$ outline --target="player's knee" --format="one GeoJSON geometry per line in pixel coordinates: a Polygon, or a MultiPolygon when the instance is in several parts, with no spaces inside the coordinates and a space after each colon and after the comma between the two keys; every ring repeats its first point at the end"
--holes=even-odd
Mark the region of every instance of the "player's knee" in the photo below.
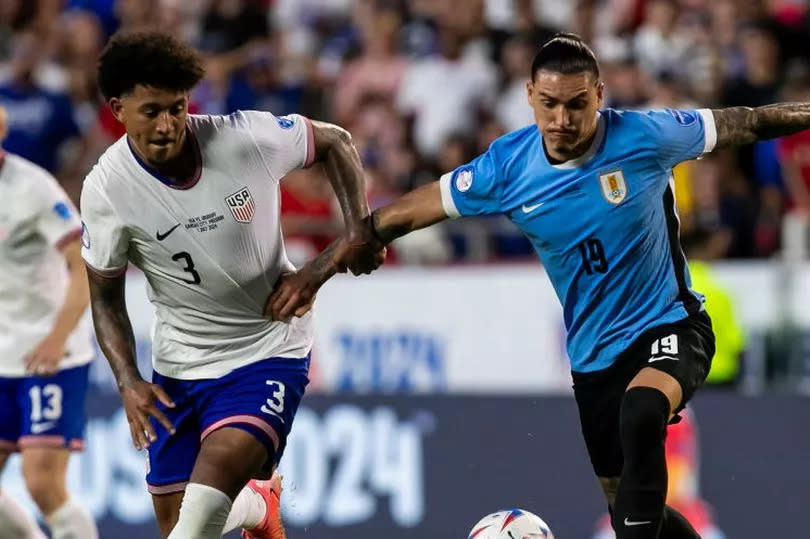
{"type": "Polygon", "coordinates": [[[626,392],[622,400],[620,420],[620,431],[623,447],[625,452],[634,448],[646,448],[663,442],[666,431],[666,426],[670,412],[669,407],[669,401],[664,393],[656,389],[647,387],[633,387],[626,392]]]}

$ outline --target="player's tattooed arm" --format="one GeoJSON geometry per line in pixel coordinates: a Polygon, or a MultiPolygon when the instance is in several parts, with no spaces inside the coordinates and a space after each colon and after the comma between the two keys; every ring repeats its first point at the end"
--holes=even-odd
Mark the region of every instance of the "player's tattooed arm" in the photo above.
{"type": "Polygon", "coordinates": [[[753,108],[749,107],[734,107],[712,110],[717,132],[717,147],[750,144],[760,140],[789,135],[803,130],[810,129],[810,103],[782,103],[753,108]]]}
{"type": "Polygon", "coordinates": [[[365,247],[353,250],[353,258],[348,264],[354,274],[369,273],[381,265],[385,257],[385,247],[370,236],[365,225],[369,212],[364,173],[359,155],[349,132],[338,126],[327,123],[312,121],[316,160],[323,162],[325,171],[339,202],[346,227],[346,237],[352,245],[365,247]]]}
{"type": "Polygon", "coordinates": [[[137,369],[134,334],[126,308],[125,297],[125,275],[111,277],[103,276],[88,268],[88,279],[90,287],[91,307],[95,329],[100,346],[114,373],[129,424],[133,443],[137,449],[147,448],[156,438],[155,430],[149,418],[153,417],[170,432],[174,434],[174,427],[165,414],[154,405],[158,399],[169,408],[174,407],[174,403],[168,395],[160,386],[146,382],[141,377],[137,369]]]}
{"type": "Polygon", "coordinates": [[[315,160],[323,163],[325,172],[337,197],[347,226],[358,223],[370,213],[367,200],[364,173],[360,157],[348,131],[336,125],[312,120],[315,149],[315,160]]]}
{"type": "Polygon", "coordinates": [[[119,388],[142,378],[137,370],[134,334],[126,308],[125,295],[125,274],[110,277],[101,275],[92,269],[88,269],[88,278],[90,289],[92,317],[99,344],[113,371],[119,388]]]}

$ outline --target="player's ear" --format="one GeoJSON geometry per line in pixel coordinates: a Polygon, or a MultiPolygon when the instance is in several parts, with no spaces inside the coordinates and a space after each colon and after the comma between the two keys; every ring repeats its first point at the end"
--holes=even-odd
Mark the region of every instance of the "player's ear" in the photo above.
{"type": "Polygon", "coordinates": [[[605,84],[599,79],[596,83],[596,88],[598,104],[598,107],[601,108],[603,104],[604,100],[604,94],[605,84]]]}
{"type": "Polygon", "coordinates": [[[533,82],[531,79],[526,82],[527,98],[528,102],[530,106],[533,106],[533,82]]]}
{"type": "Polygon", "coordinates": [[[124,123],[123,112],[123,105],[121,99],[117,97],[112,97],[109,101],[109,105],[113,114],[119,122],[124,123]]]}

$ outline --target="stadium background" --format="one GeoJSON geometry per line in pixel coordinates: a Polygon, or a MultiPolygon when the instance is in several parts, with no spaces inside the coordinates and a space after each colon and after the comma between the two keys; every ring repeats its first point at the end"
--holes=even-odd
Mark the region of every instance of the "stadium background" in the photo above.
{"type": "MultiPolygon", "coordinates": [[[[334,121],[351,130],[366,167],[370,199],[374,207],[472,158],[500,134],[532,122],[523,87],[534,49],[557,29],[576,31],[592,44],[601,62],[609,107],[761,105],[781,100],[810,100],[810,6],[803,0],[2,0],[0,4],[0,101],[7,109],[10,131],[3,146],[49,168],[76,199],[83,176],[100,153],[123,132],[99,98],[94,79],[95,57],[116,29],[164,29],[204,51],[208,75],[192,96],[193,112],[214,114],[255,108],[334,121]]],[[[299,413],[284,464],[286,481],[284,510],[292,538],[461,537],[486,512],[517,505],[543,515],[560,539],[593,537],[604,508],[581,442],[563,348],[564,331],[556,298],[524,239],[501,218],[455,221],[395,243],[390,267],[361,281],[343,277],[328,284],[318,299],[312,388],[299,413]]],[[[698,451],[685,459],[690,495],[706,499],[717,526],[728,538],[806,537],[806,508],[810,494],[810,272],[807,265],[807,224],[810,220],[810,137],[800,136],[714,154],[675,170],[683,236],[722,338],[723,367],[694,403],[698,451]]],[[[157,537],[143,480],[144,457],[134,450],[107,364],[94,362],[87,451],[71,463],[70,484],[98,517],[104,538],[157,537]]],[[[291,257],[303,262],[340,231],[339,213],[318,168],[293,174],[284,181],[283,224],[291,257]]],[[[139,274],[130,272],[128,293],[143,372],[148,375],[150,310],[139,274]]],[[[4,473],[2,487],[26,500],[15,460],[4,473]]]]}

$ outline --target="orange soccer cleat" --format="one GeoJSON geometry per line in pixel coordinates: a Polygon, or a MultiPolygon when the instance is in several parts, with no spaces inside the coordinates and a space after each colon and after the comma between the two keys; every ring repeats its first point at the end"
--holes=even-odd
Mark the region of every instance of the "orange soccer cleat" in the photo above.
{"type": "Polygon", "coordinates": [[[282,488],[281,484],[282,478],[278,473],[274,473],[269,480],[251,480],[246,486],[262,496],[266,504],[266,510],[265,517],[256,528],[249,530],[242,530],[242,539],[287,539],[281,519],[280,508],[280,499],[282,488]]]}

